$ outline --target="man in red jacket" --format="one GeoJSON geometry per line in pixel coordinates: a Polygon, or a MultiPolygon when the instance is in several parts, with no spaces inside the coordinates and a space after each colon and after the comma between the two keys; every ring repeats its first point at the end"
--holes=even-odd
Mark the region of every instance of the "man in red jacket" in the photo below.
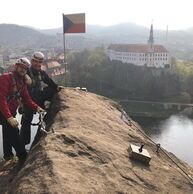
{"type": "Polygon", "coordinates": [[[19,132],[18,126],[19,124],[15,117],[16,115],[16,111],[18,107],[21,100],[30,108],[39,112],[44,111],[34,102],[33,102],[28,92],[26,82],[26,73],[30,65],[30,61],[26,58],[19,58],[16,63],[14,71],[9,73],[4,73],[4,74],[0,76],[0,124],[2,125],[3,141],[3,145],[4,159],[10,159],[14,156],[12,152],[12,147],[14,148],[19,159],[20,160],[25,160],[27,153],[23,144],[20,137],[19,132]]]}

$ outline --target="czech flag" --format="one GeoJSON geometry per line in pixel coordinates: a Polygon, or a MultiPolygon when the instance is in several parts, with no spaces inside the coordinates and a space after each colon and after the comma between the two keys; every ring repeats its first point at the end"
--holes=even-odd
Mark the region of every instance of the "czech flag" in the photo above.
{"type": "Polygon", "coordinates": [[[63,13],[63,33],[85,33],[85,13],[80,13],[78,14],[74,14],[64,15],[63,13]]]}

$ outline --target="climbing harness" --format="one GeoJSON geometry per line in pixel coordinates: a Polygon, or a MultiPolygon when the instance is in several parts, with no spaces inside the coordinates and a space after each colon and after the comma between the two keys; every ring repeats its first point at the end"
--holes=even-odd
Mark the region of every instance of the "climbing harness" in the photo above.
{"type": "Polygon", "coordinates": [[[13,89],[13,94],[10,95],[6,97],[6,98],[8,102],[13,98],[19,101],[21,101],[21,96],[20,92],[23,87],[23,85],[20,85],[22,86],[18,89],[17,85],[16,80],[12,72],[10,72],[9,75],[11,77],[13,89]]]}
{"type": "MultiPolygon", "coordinates": [[[[39,131],[45,133],[43,134],[47,134],[50,132],[46,131],[46,125],[44,120],[45,116],[47,113],[48,112],[44,111],[37,114],[39,114],[39,122],[35,123],[31,123],[32,126],[38,126],[38,129],[39,131]]],[[[55,132],[53,128],[51,128],[51,132],[54,133],[55,133],[55,132]]]]}
{"type": "Polygon", "coordinates": [[[31,123],[32,126],[38,126],[38,129],[45,134],[49,133],[46,131],[46,125],[44,119],[44,118],[47,113],[46,111],[42,111],[44,112],[40,112],[39,115],[39,122],[35,123],[31,123]]]}
{"type": "Polygon", "coordinates": [[[175,165],[185,174],[183,174],[188,180],[191,184],[192,186],[193,184],[193,178],[186,172],[185,171],[185,170],[181,168],[169,154],[162,148],[160,144],[158,144],[151,139],[151,138],[135,125],[125,111],[121,110],[121,118],[127,125],[131,127],[132,125],[140,132],[155,145],[156,145],[156,151],[158,154],[160,149],[175,165]]]}

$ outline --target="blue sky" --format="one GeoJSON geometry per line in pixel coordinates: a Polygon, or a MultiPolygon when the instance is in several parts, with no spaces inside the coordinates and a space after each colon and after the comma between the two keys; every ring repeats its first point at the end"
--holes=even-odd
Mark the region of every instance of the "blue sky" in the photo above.
{"type": "Polygon", "coordinates": [[[112,25],[119,23],[131,22],[134,23],[149,27],[153,19],[154,28],[159,29],[165,29],[168,24],[169,30],[178,29],[182,29],[190,27],[193,27],[193,11],[192,0],[122,0],[54,0],[1,0],[0,13],[0,23],[11,23],[21,25],[25,25],[32,26],[37,28],[44,29],[53,28],[62,26],[62,13],[66,14],[77,13],[86,13],[86,20],[87,24],[95,24],[107,26],[112,25]]]}

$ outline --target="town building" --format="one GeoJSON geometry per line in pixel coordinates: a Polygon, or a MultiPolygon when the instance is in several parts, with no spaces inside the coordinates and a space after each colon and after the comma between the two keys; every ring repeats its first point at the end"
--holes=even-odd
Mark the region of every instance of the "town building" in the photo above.
{"type": "Polygon", "coordinates": [[[58,61],[54,60],[46,60],[45,64],[47,65],[43,67],[45,68],[44,70],[52,77],[53,77],[64,74],[65,73],[65,69],[58,61]]]}
{"type": "Polygon", "coordinates": [[[107,53],[110,59],[111,60],[115,60],[120,61],[124,63],[128,63],[133,64],[139,66],[144,66],[157,68],[161,68],[170,67],[170,55],[167,49],[162,45],[154,44],[153,29],[153,23],[151,26],[149,38],[147,44],[111,44],[108,48],[107,53]]]}

